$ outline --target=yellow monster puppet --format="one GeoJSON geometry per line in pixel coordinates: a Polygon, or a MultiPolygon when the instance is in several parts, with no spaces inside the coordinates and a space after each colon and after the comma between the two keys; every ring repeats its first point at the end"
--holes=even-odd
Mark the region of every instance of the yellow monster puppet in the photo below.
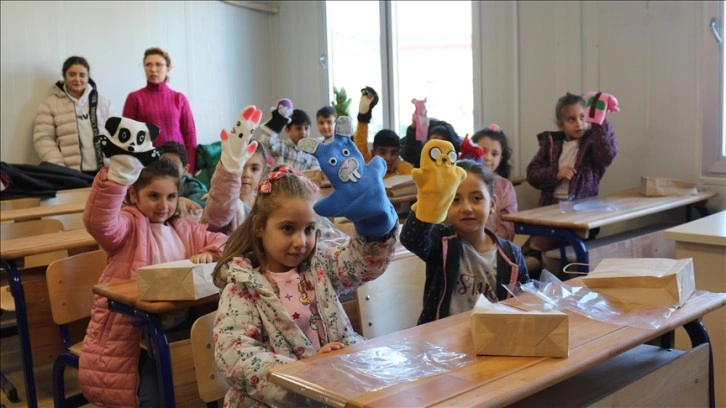
{"type": "Polygon", "coordinates": [[[417,187],[417,202],[411,206],[418,220],[429,223],[440,223],[444,221],[459,185],[466,176],[466,171],[456,165],[457,155],[453,145],[448,141],[433,139],[425,144],[422,150],[419,169],[412,170],[412,178],[417,187]]]}

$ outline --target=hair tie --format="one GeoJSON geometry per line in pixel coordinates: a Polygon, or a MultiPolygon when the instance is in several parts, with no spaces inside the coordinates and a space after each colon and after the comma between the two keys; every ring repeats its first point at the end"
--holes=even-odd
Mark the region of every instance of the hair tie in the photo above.
{"type": "Polygon", "coordinates": [[[287,167],[280,167],[279,169],[271,172],[266,179],[259,183],[258,188],[258,194],[270,194],[272,191],[272,182],[276,180],[280,179],[286,174],[290,174],[295,176],[301,179],[307,183],[315,192],[319,192],[318,186],[316,185],[308,178],[302,173],[290,171],[287,167]]]}
{"type": "Polygon", "coordinates": [[[492,124],[488,125],[487,129],[497,132],[501,132],[501,128],[495,123],[490,123],[492,124]]]}

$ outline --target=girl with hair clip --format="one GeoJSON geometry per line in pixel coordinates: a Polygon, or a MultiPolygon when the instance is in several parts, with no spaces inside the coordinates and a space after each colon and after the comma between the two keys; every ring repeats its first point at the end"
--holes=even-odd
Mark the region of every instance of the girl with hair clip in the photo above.
{"type": "Polygon", "coordinates": [[[413,177],[418,193],[417,199],[401,231],[401,244],[426,262],[426,276],[423,298],[423,308],[418,321],[418,325],[459,313],[471,310],[481,294],[494,303],[510,296],[505,286],[513,289],[517,282],[523,283],[529,280],[527,267],[520,248],[515,244],[499,237],[486,227],[488,219],[496,206],[496,198],[493,194],[493,174],[483,165],[471,160],[455,161],[456,155],[450,142],[431,140],[424,145],[420,169],[414,170],[413,177]]]}
{"type": "MultiPolygon", "coordinates": [[[[357,234],[344,243],[335,245],[319,240],[318,216],[313,208],[317,195],[317,187],[302,174],[278,166],[258,187],[258,195],[249,214],[242,224],[230,237],[224,253],[213,274],[215,282],[222,290],[214,331],[216,361],[231,387],[225,398],[224,407],[265,406],[300,406],[304,402],[285,390],[266,381],[268,370],[279,365],[339,349],[366,340],[353,330],[338,297],[381,275],[385,270],[393,254],[395,243],[395,216],[372,229],[362,229],[361,219],[355,222],[357,234]],[[360,235],[361,230],[369,231],[370,236],[360,235]]],[[[379,162],[381,172],[368,181],[382,186],[383,164],[379,162]]]]}
{"type": "Polygon", "coordinates": [[[506,240],[513,240],[515,233],[513,223],[504,221],[500,218],[504,215],[518,212],[518,206],[516,193],[513,185],[509,179],[512,166],[510,162],[512,152],[506,135],[497,124],[493,123],[487,127],[476,132],[471,138],[472,142],[482,148],[482,163],[495,175],[493,185],[493,193],[497,200],[496,208],[489,217],[487,221],[487,227],[494,231],[497,236],[506,240]]]}
{"type": "MultiPolygon", "coordinates": [[[[113,135],[116,129],[110,129],[108,123],[112,122],[118,125],[119,133],[136,135],[132,139],[147,141],[131,155],[116,145],[115,152],[108,146],[116,143],[117,137],[109,137],[104,140],[105,154],[110,157],[110,165],[96,174],[83,216],[85,227],[108,255],[108,263],[98,282],[107,283],[134,278],[137,268],[159,263],[189,259],[195,263],[209,263],[218,258],[227,239],[226,235],[207,231],[207,226],[178,216],[179,172],[177,165],[166,157],[155,160],[158,154],[151,146],[151,138],[155,137],[155,126],[117,117],[107,121],[107,130],[113,135]],[[123,205],[126,196],[128,204],[123,205]]],[[[109,310],[106,298],[95,294],[90,320],[83,343],[79,366],[79,383],[82,391],[89,402],[101,406],[134,407],[151,407],[160,406],[155,364],[141,347],[142,329],[133,318],[109,310]]],[[[162,324],[166,330],[179,327],[186,315],[162,315],[162,324]]]]}

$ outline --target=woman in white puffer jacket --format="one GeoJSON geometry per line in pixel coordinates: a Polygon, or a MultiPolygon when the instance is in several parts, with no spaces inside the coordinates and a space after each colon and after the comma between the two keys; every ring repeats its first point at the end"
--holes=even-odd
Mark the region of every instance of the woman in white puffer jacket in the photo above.
{"type": "Polygon", "coordinates": [[[36,117],[33,135],[34,147],[41,161],[60,165],[93,174],[103,167],[103,155],[98,144],[94,141],[100,130],[104,128],[106,120],[113,114],[110,102],[99,94],[92,79],[90,79],[90,66],[84,57],[72,56],[65,61],[62,68],[63,81],[58,81],[53,88],[53,93],[40,106],[36,117]]]}

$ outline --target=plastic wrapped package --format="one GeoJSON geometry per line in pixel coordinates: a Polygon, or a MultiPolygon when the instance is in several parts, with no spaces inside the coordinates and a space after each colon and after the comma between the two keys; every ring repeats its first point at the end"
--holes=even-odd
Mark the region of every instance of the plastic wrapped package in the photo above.
{"type": "MultiPolygon", "coordinates": [[[[583,286],[568,286],[547,270],[543,270],[539,280],[533,280],[510,291],[513,297],[528,309],[545,311],[554,309],[561,310],[569,310],[592,319],[623,326],[630,326],[656,329],[665,323],[678,306],[665,306],[653,307],[631,304],[626,304],[610,301],[598,293],[583,286]]],[[[702,295],[704,291],[697,291],[692,297],[702,295]]]]}

